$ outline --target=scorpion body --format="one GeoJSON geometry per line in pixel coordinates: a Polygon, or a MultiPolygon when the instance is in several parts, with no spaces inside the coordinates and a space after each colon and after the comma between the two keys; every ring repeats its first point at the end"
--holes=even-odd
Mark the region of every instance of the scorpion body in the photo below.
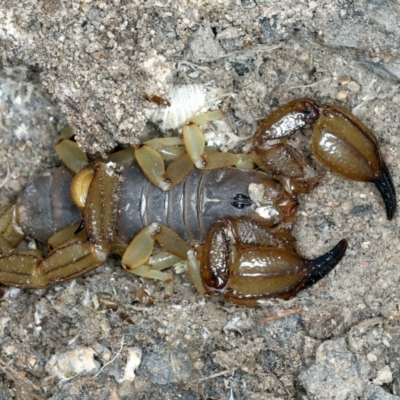
{"type": "MultiPolygon", "coordinates": [[[[244,171],[233,168],[206,170],[193,169],[184,181],[168,191],[164,191],[151,184],[141,171],[137,163],[130,163],[121,174],[120,202],[117,229],[119,235],[127,244],[138,234],[140,230],[154,222],[168,226],[190,243],[198,243],[203,241],[215,222],[229,217],[249,217],[255,215],[256,205],[251,201],[248,191],[249,182],[256,183],[263,183],[273,191],[279,193],[283,196],[283,190],[279,182],[267,177],[265,173],[258,171],[244,171]]],[[[278,203],[274,207],[275,213],[270,217],[278,219],[282,213],[278,203]]],[[[284,219],[271,221],[271,225],[276,225],[284,219]]],[[[296,204],[293,198],[291,203],[296,204]]]]}
{"type": "Polygon", "coordinates": [[[306,260],[295,252],[295,240],[291,233],[297,207],[295,195],[309,191],[318,182],[318,174],[286,140],[307,125],[313,125],[312,148],[315,158],[329,169],[349,179],[374,183],[383,198],[388,219],[392,219],[396,211],[396,194],[389,171],[381,155],[377,139],[369,129],[351,113],[339,106],[328,104],[320,106],[308,98],[289,102],[271,114],[255,133],[252,153],[243,155],[223,153],[207,148],[198,124],[221,117],[221,112],[212,112],[207,118],[195,117],[183,127],[183,140],[176,138],[148,142],[134,149],[127,149],[90,164],[87,157],[71,139],[73,134],[65,132],[55,148],[66,166],[42,174],[30,183],[14,205],[0,207],[0,283],[26,288],[42,288],[52,283],[77,277],[103,264],[110,252],[122,255],[122,267],[139,276],[164,280],[167,294],[172,294],[172,276],[162,270],[182,259],[187,259],[189,275],[197,290],[203,294],[222,294],[226,300],[239,305],[256,305],[262,300],[275,297],[286,299],[325,276],[344,256],[348,241],[342,240],[330,251],[314,260],[306,260]],[[17,247],[26,234],[49,244],[52,249],[44,260],[38,250],[21,250],[17,247]],[[156,241],[170,256],[152,265],[149,260],[156,241]],[[166,168],[159,152],[160,143],[168,143],[169,149],[164,153],[176,155],[166,168]],[[231,166],[248,165],[248,161],[260,170],[242,170],[231,166]],[[178,144],[183,144],[187,152],[174,148],[178,144]]]}
{"type": "MultiPolygon", "coordinates": [[[[125,166],[120,175],[118,191],[119,195],[118,212],[116,223],[116,234],[127,244],[144,228],[152,223],[159,223],[170,227],[184,239],[192,244],[203,242],[215,221],[231,217],[256,217],[257,206],[250,198],[248,191],[249,183],[266,185],[271,191],[270,220],[264,222],[271,226],[276,226],[283,221],[285,215],[294,214],[296,207],[296,199],[284,192],[281,184],[260,171],[247,171],[230,168],[207,170],[193,169],[186,179],[169,191],[163,191],[149,182],[135,161],[125,166]],[[275,198],[275,204],[271,201],[275,198]]],[[[60,167],[53,170],[42,173],[29,183],[16,202],[16,212],[18,223],[24,233],[42,242],[47,242],[53,234],[82,220],[81,212],[73,201],[70,192],[71,184],[74,176],[66,167],[60,167]]]]}

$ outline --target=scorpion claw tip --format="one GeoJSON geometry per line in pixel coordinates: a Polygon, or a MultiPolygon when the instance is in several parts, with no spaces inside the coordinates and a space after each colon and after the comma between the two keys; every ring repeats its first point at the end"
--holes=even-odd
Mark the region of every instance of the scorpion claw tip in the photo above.
{"type": "Polygon", "coordinates": [[[388,221],[392,220],[395,214],[397,206],[396,201],[396,194],[394,185],[390,174],[387,166],[383,161],[382,168],[380,176],[376,179],[373,182],[381,195],[385,205],[387,214],[388,221]]]}
{"type": "Polygon", "coordinates": [[[348,244],[347,239],[342,239],[335,247],[325,254],[315,259],[311,260],[306,260],[310,267],[310,269],[306,277],[303,288],[307,287],[312,285],[321,279],[326,275],[340,262],[344,255],[346,251],[348,244]]]}

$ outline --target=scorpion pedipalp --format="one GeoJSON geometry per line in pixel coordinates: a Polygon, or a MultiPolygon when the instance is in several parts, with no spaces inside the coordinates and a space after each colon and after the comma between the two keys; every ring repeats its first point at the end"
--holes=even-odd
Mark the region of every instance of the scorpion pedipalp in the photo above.
{"type": "Polygon", "coordinates": [[[312,150],[315,157],[319,162],[332,171],[351,180],[370,182],[374,183],[381,195],[385,204],[388,220],[392,219],[396,210],[396,196],[394,186],[386,165],[382,157],[377,139],[367,127],[351,113],[342,107],[331,104],[318,105],[310,99],[299,99],[291,102],[281,107],[270,115],[257,131],[254,138],[254,151],[266,167],[273,173],[302,181],[310,188],[317,182],[316,174],[297,151],[287,144],[286,140],[302,128],[309,124],[313,125],[312,150]]]}
{"type": "MultiPolygon", "coordinates": [[[[273,231],[260,224],[244,218],[230,218],[216,223],[208,236],[200,258],[199,274],[205,291],[210,294],[221,293],[227,301],[240,305],[253,306],[264,300],[277,297],[287,299],[293,296],[302,289],[313,284],[322,278],[332,270],[344,256],[347,246],[347,240],[342,240],[330,251],[314,260],[306,260],[294,252],[294,238],[290,235],[277,237],[273,231]]],[[[194,265],[192,260],[192,279],[197,287],[200,279],[193,277],[197,272],[193,269],[194,265]]]]}
{"type": "Polygon", "coordinates": [[[392,219],[396,210],[396,199],[394,186],[386,165],[381,155],[378,142],[373,133],[360,121],[352,114],[342,107],[330,104],[326,104],[320,107],[320,116],[314,125],[312,141],[313,152],[316,158],[329,169],[351,180],[369,182],[374,183],[381,195],[385,204],[388,220],[392,219]]]}

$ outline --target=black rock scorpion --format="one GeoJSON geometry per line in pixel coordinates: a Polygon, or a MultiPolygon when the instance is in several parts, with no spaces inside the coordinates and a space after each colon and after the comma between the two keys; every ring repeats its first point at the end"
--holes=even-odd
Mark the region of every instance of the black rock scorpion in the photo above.
{"type": "Polygon", "coordinates": [[[227,301],[240,305],[252,306],[265,299],[277,297],[287,299],[320,279],[333,269],[345,254],[348,241],[342,240],[329,252],[313,260],[304,259],[295,252],[295,240],[291,233],[297,207],[295,195],[308,192],[318,181],[318,175],[299,152],[288,144],[288,138],[307,125],[313,125],[312,151],[315,158],[329,169],[348,179],[374,183],[384,200],[388,219],[392,219],[396,210],[395,190],[387,167],[382,158],[376,137],[364,124],[344,108],[331,104],[319,105],[309,99],[299,99],[282,106],[271,114],[255,133],[251,151],[245,155],[219,152],[205,146],[205,139],[199,126],[210,120],[221,118],[223,114],[220,110],[201,114],[184,124],[182,138],[153,139],[135,148],[128,148],[112,154],[108,158],[89,163],[88,158],[72,139],[74,134],[67,128],[62,133],[56,149],[65,166],[43,173],[31,182],[13,205],[9,204],[0,207],[0,283],[23,288],[43,288],[54,282],[75,278],[103,264],[109,253],[116,253],[122,256],[122,266],[128,271],[139,276],[164,280],[167,293],[172,294],[172,276],[163,270],[183,259],[187,260],[189,276],[201,294],[221,293],[227,301]],[[17,247],[26,234],[50,245],[50,252],[44,259],[38,249],[22,250],[17,247]],[[156,241],[163,250],[152,257],[156,241]]]}

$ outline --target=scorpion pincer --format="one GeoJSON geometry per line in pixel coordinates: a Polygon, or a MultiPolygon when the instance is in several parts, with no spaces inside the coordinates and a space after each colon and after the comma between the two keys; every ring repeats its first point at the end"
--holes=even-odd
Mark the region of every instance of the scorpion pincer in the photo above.
{"type": "Polygon", "coordinates": [[[388,219],[392,219],[396,210],[396,195],[388,169],[382,158],[377,140],[370,130],[351,113],[337,105],[327,104],[321,106],[309,99],[299,99],[286,104],[272,113],[255,133],[251,152],[247,154],[226,154],[206,147],[199,123],[221,117],[222,113],[215,112],[194,117],[183,127],[183,139],[173,138],[155,140],[110,155],[107,159],[89,163],[87,157],[71,139],[73,135],[68,129],[63,132],[56,149],[66,166],[42,173],[27,186],[14,205],[6,204],[0,210],[0,282],[6,285],[27,288],[43,288],[52,283],[77,277],[103,264],[110,252],[122,255],[122,264],[125,269],[139,276],[164,280],[167,293],[172,294],[172,276],[163,270],[183,259],[187,259],[189,276],[201,294],[221,293],[226,300],[239,305],[253,306],[262,300],[275,297],[288,299],[304,288],[318,281],[336,266],[346,252],[347,240],[342,240],[329,252],[313,260],[304,259],[295,252],[295,240],[291,233],[297,208],[296,195],[310,190],[318,180],[318,174],[288,142],[290,137],[307,125],[313,125],[312,150],[315,158],[329,169],[349,179],[374,183],[384,200],[388,219]],[[44,259],[38,249],[25,250],[17,247],[26,235],[49,244],[51,250],[44,259]],[[232,166],[247,167],[254,164],[258,169],[244,170],[232,166]],[[163,249],[153,255],[155,242],[163,249]],[[165,166],[164,159],[173,160],[165,166]]]}

